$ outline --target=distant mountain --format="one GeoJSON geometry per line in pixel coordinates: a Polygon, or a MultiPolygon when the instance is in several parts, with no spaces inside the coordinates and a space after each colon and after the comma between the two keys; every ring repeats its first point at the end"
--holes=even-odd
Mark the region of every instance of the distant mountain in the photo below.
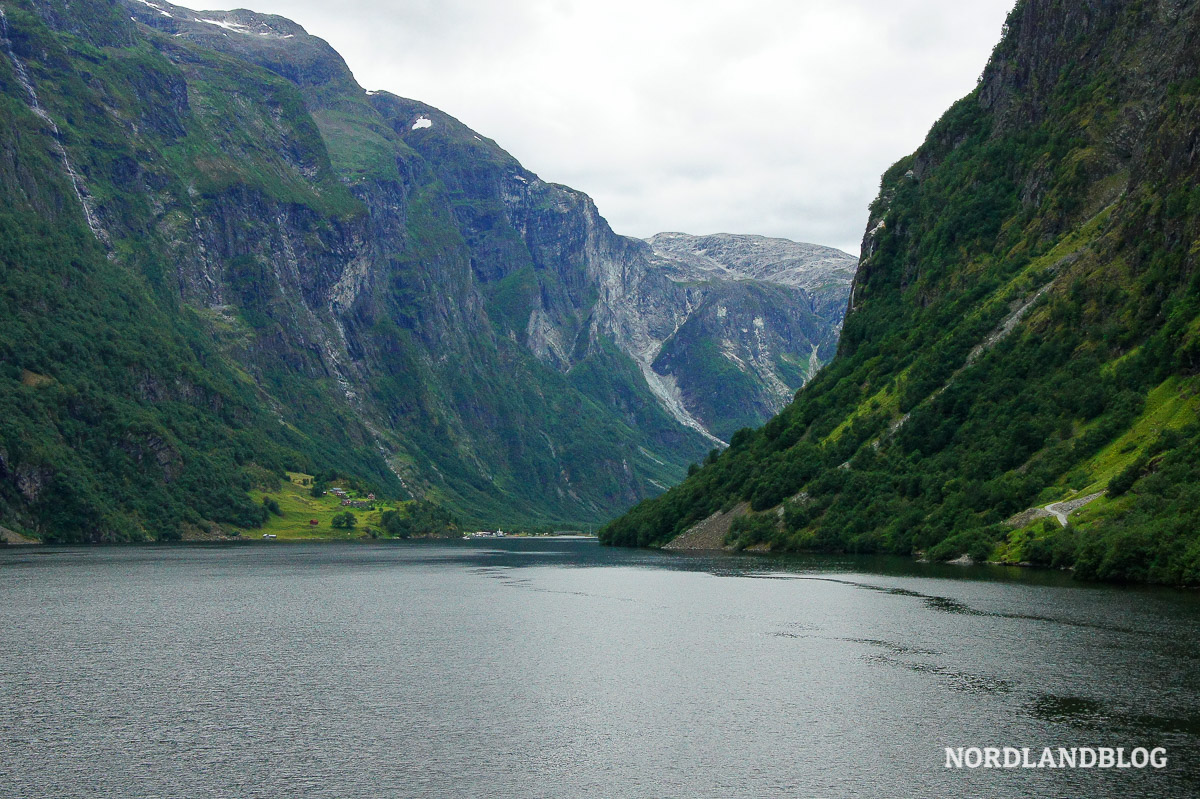
{"type": "Polygon", "coordinates": [[[674,283],[696,287],[686,305],[688,312],[654,354],[649,366],[678,392],[683,407],[725,441],[739,428],[758,425],[781,410],[834,354],[858,259],[832,248],[758,236],[719,234],[705,237],[663,232],[647,240],[655,254],[655,267],[667,274],[674,283]]]}
{"type": "MultiPolygon", "coordinates": [[[[98,541],[187,536],[214,525],[252,525],[263,511],[248,501],[246,489],[286,469],[345,475],[393,496],[429,498],[486,525],[594,524],[670,485],[736,428],[764,421],[831,351],[839,314],[836,294],[775,280],[776,268],[737,266],[708,276],[686,271],[680,260],[611,230],[586,194],[538,179],[492,141],[428,105],[360,87],[337,52],[290,20],[244,10],[199,12],[151,0],[7,0],[0,7],[0,419],[0,525],[46,539],[98,541]],[[730,387],[717,403],[702,388],[724,374],[730,387]]],[[[846,296],[845,257],[830,262],[830,279],[846,296]]]]}
{"type": "Polygon", "coordinates": [[[885,172],[870,217],[837,356],[788,408],[757,431],[735,435],[728,449],[679,486],[605,527],[601,539],[617,544],[694,546],[723,539],[728,547],[910,553],[1071,567],[1082,578],[1200,584],[1200,189],[1200,58],[1200,3],[1019,1],[975,90],[944,113],[920,148],[885,172]]]}
{"type": "Polygon", "coordinates": [[[762,236],[721,234],[699,236],[670,232],[658,234],[647,240],[658,256],[678,264],[676,278],[683,281],[708,279],[753,280],[803,289],[812,299],[812,310],[839,320],[845,313],[844,294],[852,282],[857,266],[857,258],[833,248],[762,236]]]}

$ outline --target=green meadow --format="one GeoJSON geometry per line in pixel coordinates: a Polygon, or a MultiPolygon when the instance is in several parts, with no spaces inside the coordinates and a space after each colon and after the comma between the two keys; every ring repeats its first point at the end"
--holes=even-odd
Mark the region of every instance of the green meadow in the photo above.
{"type": "MultiPolygon", "coordinates": [[[[261,528],[233,528],[242,536],[250,538],[273,534],[281,540],[321,540],[338,539],[347,540],[375,536],[387,536],[380,523],[383,510],[403,510],[405,502],[375,502],[375,510],[361,510],[341,506],[341,499],[330,490],[319,498],[311,496],[312,475],[288,471],[288,481],[280,481],[278,491],[253,490],[250,495],[257,504],[265,498],[276,500],[282,516],[272,512],[261,528]],[[334,517],[347,512],[351,513],[357,521],[352,528],[338,528],[333,526],[334,517]]],[[[351,499],[366,500],[339,481],[334,481],[328,489],[343,488],[351,499]]]]}

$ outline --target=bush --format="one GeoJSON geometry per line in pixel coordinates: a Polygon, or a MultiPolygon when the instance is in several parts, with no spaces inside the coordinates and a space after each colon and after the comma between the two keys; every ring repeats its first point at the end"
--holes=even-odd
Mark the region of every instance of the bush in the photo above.
{"type": "Polygon", "coordinates": [[[337,514],[331,519],[331,526],[338,529],[353,529],[357,524],[357,520],[356,515],[348,511],[337,514]]]}
{"type": "Polygon", "coordinates": [[[1107,487],[1108,494],[1114,498],[1127,492],[1146,470],[1147,462],[1144,457],[1139,457],[1123,471],[1111,479],[1107,487]]]}
{"type": "Polygon", "coordinates": [[[456,534],[459,530],[459,522],[450,512],[436,503],[426,500],[417,500],[404,503],[403,511],[387,510],[381,516],[381,524],[386,532],[393,537],[406,538],[413,536],[442,536],[456,534]]]}
{"type": "Polygon", "coordinates": [[[381,518],[381,525],[388,534],[394,537],[405,538],[409,538],[412,532],[409,520],[397,511],[393,510],[387,510],[382,513],[381,518]]]}
{"type": "Polygon", "coordinates": [[[756,544],[771,541],[779,531],[779,517],[775,512],[749,514],[734,520],[725,541],[739,550],[756,544]]]}
{"type": "Polygon", "coordinates": [[[929,550],[928,555],[932,561],[948,561],[965,554],[975,562],[984,562],[990,559],[996,541],[1004,536],[1005,532],[1000,526],[964,531],[943,540],[929,550]]]}

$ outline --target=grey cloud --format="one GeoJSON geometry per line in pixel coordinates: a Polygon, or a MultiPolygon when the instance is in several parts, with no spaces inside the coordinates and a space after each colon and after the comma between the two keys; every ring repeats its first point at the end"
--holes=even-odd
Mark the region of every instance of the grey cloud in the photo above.
{"type": "Polygon", "coordinates": [[[972,89],[1014,0],[747,0],[736,5],[720,0],[508,0],[373,0],[241,0],[259,10],[291,17],[341,51],[361,84],[429,102],[491,137],[543,178],[588,192],[617,231],[643,237],[661,231],[760,233],[831,245],[856,253],[881,172],[918,145],[931,124],[955,100],[972,89]]]}

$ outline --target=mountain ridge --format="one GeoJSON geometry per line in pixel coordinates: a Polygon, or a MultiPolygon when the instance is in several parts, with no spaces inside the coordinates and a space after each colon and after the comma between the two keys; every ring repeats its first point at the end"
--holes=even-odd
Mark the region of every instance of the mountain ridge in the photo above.
{"type": "Polygon", "coordinates": [[[289,471],[362,480],[386,493],[443,502],[471,523],[591,525],[675,482],[717,442],[707,428],[762,421],[760,378],[719,354],[699,353],[693,363],[732,369],[744,377],[728,407],[703,410],[705,421],[687,426],[669,408],[671,372],[636,357],[677,331],[691,301],[724,291],[778,329],[770,357],[808,356],[809,346],[785,341],[791,334],[823,336],[819,317],[791,320],[792,294],[764,284],[681,285],[656,268],[649,244],[613,233],[586,195],[540,179],[488,139],[427,104],[361,88],[334,49],[290,20],[249,11],[201,12],[144,0],[5,0],[5,54],[0,60],[0,185],[7,199],[6,306],[11,323],[3,328],[0,441],[0,520],[15,530],[57,540],[102,541],[174,537],[189,526],[250,526],[263,511],[246,500],[245,490],[289,471]],[[80,309],[52,319],[52,304],[80,309]],[[139,325],[153,318],[159,340],[139,325]]]}

